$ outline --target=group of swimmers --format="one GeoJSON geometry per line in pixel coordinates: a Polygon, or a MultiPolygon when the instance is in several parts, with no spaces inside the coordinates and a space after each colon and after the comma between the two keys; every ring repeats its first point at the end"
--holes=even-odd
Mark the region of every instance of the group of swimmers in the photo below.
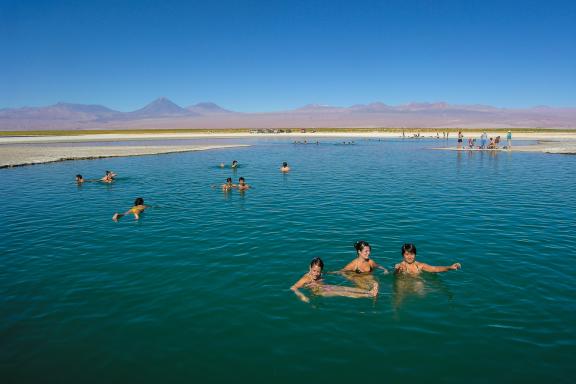
{"type": "MultiPolygon", "coordinates": [[[[236,189],[240,191],[244,191],[253,188],[248,184],[247,184],[244,177],[238,177],[238,183],[234,185],[232,178],[228,177],[224,183],[219,187],[224,191],[230,191],[236,189]]],[[[291,170],[287,162],[283,162],[280,168],[281,173],[286,173],[291,170]]],[[[236,169],[238,166],[238,161],[234,160],[231,166],[232,169],[236,169]]],[[[224,163],[221,163],[219,167],[224,168],[224,163]]]]}
{"type": "MultiPolygon", "coordinates": [[[[382,270],[384,274],[388,274],[389,270],[370,259],[371,245],[365,241],[359,241],[353,244],[358,256],[341,269],[330,273],[341,275],[356,283],[356,287],[325,284],[322,275],[324,264],[321,258],[317,257],[312,260],[309,266],[309,271],[290,288],[302,301],[309,302],[309,298],[299,289],[307,288],[313,293],[320,296],[340,296],[354,298],[366,298],[378,296],[379,285],[377,281],[372,278],[370,286],[361,283],[353,276],[371,276],[376,269],[382,270]]],[[[449,266],[433,266],[416,261],[416,245],[408,243],[401,247],[402,261],[394,266],[394,274],[418,275],[423,272],[437,273],[460,269],[460,263],[454,263],[449,266]]]]}
{"type": "Polygon", "coordinates": [[[75,178],[77,184],[80,185],[86,182],[102,182],[110,184],[110,183],[115,182],[114,181],[117,176],[117,174],[112,171],[106,169],[105,174],[102,178],[96,179],[84,179],[82,175],[81,174],[77,174],[75,178]]]}

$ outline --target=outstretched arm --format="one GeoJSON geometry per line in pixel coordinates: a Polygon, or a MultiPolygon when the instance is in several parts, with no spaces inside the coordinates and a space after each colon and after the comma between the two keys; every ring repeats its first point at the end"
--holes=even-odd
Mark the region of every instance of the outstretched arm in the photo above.
{"type": "Polygon", "coordinates": [[[388,269],[380,265],[374,261],[372,260],[370,260],[371,265],[374,269],[378,269],[383,270],[384,274],[388,274],[389,273],[388,269]]]}
{"type": "Polygon", "coordinates": [[[423,271],[430,272],[434,273],[445,272],[452,270],[456,270],[461,268],[461,264],[459,263],[455,263],[449,266],[431,266],[427,264],[423,263],[420,263],[420,266],[423,271]]]}
{"type": "Polygon", "coordinates": [[[306,284],[308,280],[306,276],[304,276],[297,281],[290,289],[304,302],[308,303],[310,301],[309,298],[300,291],[299,288],[301,288],[306,284]]]}

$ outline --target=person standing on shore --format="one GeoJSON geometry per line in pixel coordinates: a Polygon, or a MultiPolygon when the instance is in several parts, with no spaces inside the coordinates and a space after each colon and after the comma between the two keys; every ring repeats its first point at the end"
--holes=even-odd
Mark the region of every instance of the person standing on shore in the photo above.
{"type": "Polygon", "coordinates": [[[487,134],[485,130],[481,135],[481,148],[484,149],[486,148],[487,136],[487,134]]]}
{"type": "Polygon", "coordinates": [[[511,130],[508,130],[507,135],[507,149],[510,150],[512,146],[512,135],[511,130]]]}
{"type": "Polygon", "coordinates": [[[463,136],[462,131],[459,131],[458,133],[457,148],[460,149],[461,149],[463,141],[464,135],[463,136]]]}

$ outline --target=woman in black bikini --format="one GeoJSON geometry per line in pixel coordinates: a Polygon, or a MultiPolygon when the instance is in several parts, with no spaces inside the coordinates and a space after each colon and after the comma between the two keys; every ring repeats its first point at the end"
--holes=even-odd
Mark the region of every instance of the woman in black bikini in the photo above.
{"type": "Polygon", "coordinates": [[[371,247],[368,242],[364,241],[358,241],[353,245],[357,253],[357,257],[344,267],[340,272],[354,272],[358,274],[367,274],[372,273],[374,269],[380,269],[387,273],[389,272],[385,267],[378,265],[374,260],[370,259],[371,247]]]}

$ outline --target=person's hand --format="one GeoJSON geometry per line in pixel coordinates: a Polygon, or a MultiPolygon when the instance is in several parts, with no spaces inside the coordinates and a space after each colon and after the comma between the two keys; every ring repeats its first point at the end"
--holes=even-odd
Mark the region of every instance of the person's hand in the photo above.
{"type": "Polygon", "coordinates": [[[461,264],[459,263],[455,263],[451,265],[450,268],[452,270],[457,270],[461,268],[461,264]]]}

